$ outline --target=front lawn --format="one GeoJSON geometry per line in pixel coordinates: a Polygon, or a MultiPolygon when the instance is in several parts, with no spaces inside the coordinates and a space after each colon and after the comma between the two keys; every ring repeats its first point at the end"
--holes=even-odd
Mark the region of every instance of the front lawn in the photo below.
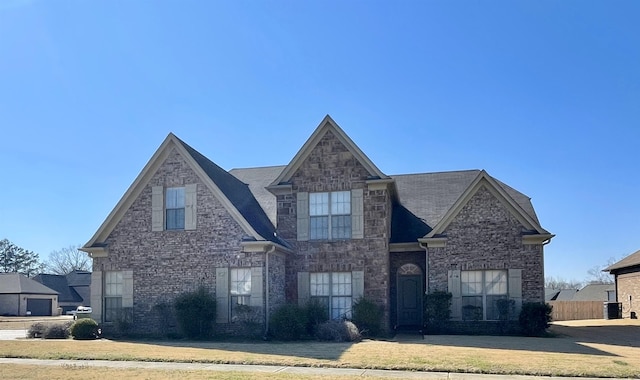
{"type": "Polygon", "coordinates": [[[312,366],[415,370],[424,371],[543,375],[552,376],[621,377],[640,377],[640,349],[637,345],[611,344],[577,340],[569,337],[543,338],[480,336],[428,336],[423,340],[416,336],[406,336],[393,341],[379,341],[367,340],[357,344],[343,343],[300,342],[293,343],[255,342],[249,343],[166,341],[143,341],[125,342],[106,340],[87,341],[59,340],[25,340],[3,341],[0,347],[0,357],[56,359],[95,359],[250,364],[263,364],[289,366],[312,366]]]}

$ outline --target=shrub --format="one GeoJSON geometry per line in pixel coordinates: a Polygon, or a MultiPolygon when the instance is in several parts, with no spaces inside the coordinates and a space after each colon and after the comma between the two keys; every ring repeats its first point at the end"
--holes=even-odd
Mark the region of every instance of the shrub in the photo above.
{"type": "Polygon", "coordinates": [[[435,291],[425,295],[424,300],[424,312],[423,314],[424,324],[428,332],[435,333],[441,333],[446,332],[447,324],[451,317],[451,306],[452,294],[444,291],[435,291]]]}
{"type": "Polygon", "coordinates": [[[240,324],[240,335],[251,338],[257,338],[261,336],[262,332],[262,312],[260,307],[244,305],[235,305],[235,314],[233,322],[240,324]]]}
{"type": "Polygon", "coordinates": [[[549,304],[543,303],[523,303],[519,318],[519,322],[522,333],[527,336],[542,336],[546,333],[546,329],[550,326],[552,308],[549,304]]]}
{"type": "Polygon", "coordinates": [[[304,312],[306,317],[305,332],[310,336],[314,336],[318,325],[328,320],[328,310],[327,306],[323,304],[316,299],[311,299],[306,303],[304,307],[304,312]]]}
{"type": "Polygon", "coordinates": [[[478,306],[470,305],[464,305],[462,308],[462,319],[466,321],[478,321],[482,319],[482,308],[478,306]]]}
{"type": "Polygon", "coordinates": [[[357,342],[361,340],[361,335],[356,325],[350,321],[342,320],[330,320],[318,325],[316,335],[317,339],[322,341],[345,342],[357,342]]]}
{"type": "Polygon", "coordinates": [[[67,339],[70,334],[70,326],[74,323],[71,321],[67,322],[48,325],[44,332],[43,338],[48,339],[67,339]]]}
{"type": "Polygon", "coordinates": [[[306,316],[302,308],[294,304],[284,304],[276,309],[270,318],[270,333],[275,339],[288,341],[300,339],[301,335],[305,332],[305,327],[307,323],[306,316]]]}
{"type": "Polygon", "coordinates": [[[83,318],[77,320],[71,325],[70,332],[74,339],[81,340],[85,340],[96,339],[98,336],[99,329],[96,321],[90,318],[83,318]]]}
{"type": "Polygon", "coordinates": [[[174,307],[178,324],[181,330],[185,336],[191,339],[205,339],[211,336],[213,332],[213,325],[216,315],[216,301],[214,296],[207,291],[204,287],[200,287],[197,291],[184,293],[178,296],[174,302],[174,307]]]}
{"type": "Polygon", "coordinates": [[[131,329],[133,325],[133,308],[129,307],[119,310],[114,320],[114,326],[116,334],[121,335],[126,335],[131,329]]]}
{"type": "Polygon", "coordinates": [[[352,310],[352,321],[358,328],[361,334],[369,336],[377,336],[381,333],[382,327],[383,309],[372,301],[362,297],[354,303],[352,310]]]}
{"type": "Polygon", "coordinates": [[[31,325],[28,330],[27,335],[28,338],[42,338],[47,328],[47,325],[43,323],[39,322],[38,322],[31,325]]]}

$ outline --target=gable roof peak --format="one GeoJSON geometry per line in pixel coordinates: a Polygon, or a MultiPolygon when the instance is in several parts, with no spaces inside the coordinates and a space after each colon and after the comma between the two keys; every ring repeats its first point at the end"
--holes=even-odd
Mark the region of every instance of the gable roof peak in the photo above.
{"type": "Polygon", "coordinates": [[[389,177],[380,170],[361,150],[336,122],[327,114],[320,123],[309,138],[287,166],[286,166],[282,172],[273,182],[270,186],[276,186],[288,182],[296,171],[302,164],[312,151],[326,134],[330,132],[342,143],[365,168],[373,178],[387,179],[389,177]]]}

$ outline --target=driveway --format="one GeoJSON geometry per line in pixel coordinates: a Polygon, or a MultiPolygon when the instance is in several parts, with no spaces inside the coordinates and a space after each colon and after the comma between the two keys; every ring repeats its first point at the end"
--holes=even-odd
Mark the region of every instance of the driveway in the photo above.
{"type": "Polygon", "coordinates": [[[0,340],[8,340],[21,339],[26,338],[27,330],[21,329],[23,330],[0,330],[0,340]]]}
{"type": "Polygon", "coordinates": [[[577,341],[591,343],[633,347],[640,347],[640,319],[616,319],[612,320],[596,319],[594,320],[558,321],[553,323],[549,331],[563,336],[567,336],[577,341]]]}

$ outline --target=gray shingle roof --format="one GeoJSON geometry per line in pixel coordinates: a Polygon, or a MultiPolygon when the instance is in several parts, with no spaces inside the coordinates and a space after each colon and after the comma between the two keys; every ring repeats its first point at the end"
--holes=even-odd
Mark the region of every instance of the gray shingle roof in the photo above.
{"type": "Polygon", "coordinates": [[[83,300],[81,296],[72,288],[70,287],[66,276],[62,275],[46,274],[39,274],[32,279],[38,282],[47,287],[54,290],[59,293],[59,302],[82,302],[83,300]]]}
{"type": "Polygon", "coordinates": [[[572,301],[575,295],[578,291],[577,289],[562,289],[558,294],[555,299],[557,301],[572,301]]]}
{"type": "Polygon", "coordinates": [[[65,275],[69,286],[73,287],[80,286],[91,286],[91,272],[85,271],[75,270],[65,275]]]}
{"type": "MultiPolygon", "coordinates": [[[[400,205],[393,206],[391,243],[408,242],[415,241],[427,233],[440,222],[443,217],[479,174],[480,170],[459,171],[415,174],[390,175],[395,181],[400,205]]],[[[275,226],[277,208],[275,196],[265,189],[280,173],[287,166],[274,166],[270,167],[246,168],[232,169],[229,173],[248,185],[255,198],[267,214],[271,221],[275,226]]],[[[496,182],[537,222],[538,220],[529,197],[501,182],[496,182]]]]}
{"type": "Polygon", "coordinates": [[[248,185],[221,168],[203,155],[179,139],[178,139],[196,162],[242,215],[245,219],[260,236],[267,240],[288,247],[288,243],[276,236],[274,225],[254,196],[248,185]]]}
{"type": "Polygon", "coordinates": [[[584,287],[577,292],[573,297],[572,301],[608,301],[608,291],[615,291],[615,284],[589,284],[584,287]]]}
{"type": "MultiPolygon", "coordinates": [[[[433,227],[437,225],[448,211],[479,174],[481,170],[458,171],[416,174],[390,175],[396,182],[400,203],[417,216],[425,221],[429,226],[433,227]]],[[[496,181],[528,215],[538,222],[537,218],[529,197],[521,193],[500,181],[496,181]]]]}
{"type": "Polygon", "coordinates": [[[58,292],[45,286],[40,283],[28,278],[22,274],[12,273],[0,273],[0,294],[47,294],[56,295],[58,292]]]}
{"type": "Polygon", "coordinates": [[[610,272],[629,267],[640,266],[640,250],[628,256],[606,268],[604,271],[608,271],[610,272]]]}
{"type": "Polygon", "coordinates": [[[278,166],[255,168],[232,169],[228,172],[248,185],[250,190],[271,221],[273,225],[277,225],[277,206],[275,196],[266,189],[278,176],[286,166],[278,166]]]}

